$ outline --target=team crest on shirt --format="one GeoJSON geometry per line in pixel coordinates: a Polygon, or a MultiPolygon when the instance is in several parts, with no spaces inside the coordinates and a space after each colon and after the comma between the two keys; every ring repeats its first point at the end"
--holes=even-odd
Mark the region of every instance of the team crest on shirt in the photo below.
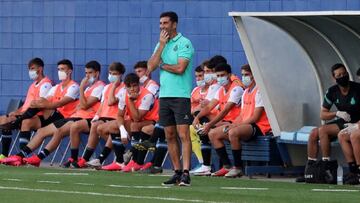
{"type": "Polygon", "coordinates": [[[355,99],[353,98],[355,97],[352,97],[350,103],[351,105],[355,105],[356,103],[355,99]]]}
{"type": "Polygon", "coordinates": [[[178,45],[176,45],[173,50],[174,51],[176,52],[178,49],[178,45]]]}

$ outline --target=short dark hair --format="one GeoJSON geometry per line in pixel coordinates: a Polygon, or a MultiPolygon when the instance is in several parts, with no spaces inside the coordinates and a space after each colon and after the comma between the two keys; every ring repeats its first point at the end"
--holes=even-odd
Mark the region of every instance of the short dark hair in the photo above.
{"type": "Polygon", "coordinates": [[[171,18],[170,19],[170,21],[178,23],[178,16],[175,12],[171,11],[169,11],[161,13],[160,18],[167,17],[171,18]]]}
{"type": "Polygon", "coordinates": [[[73,65],[71,61],[67,59],[63,59],[61,60],[56,64],[59,65],[66,65],[69,69],[73,70],[73,65]]]}
{"type": "Polygon", "coordinates": [[[221,63],[227,64],[227,62],[226,58],[221,55],[216,55],[212,57],[209,61],[209,63],[207,67],[211,69],[213,69],[219,64],[223,64],[221,63]]]}
{"type": "Polygon", "coordinates": [[[126,70],[125,71],[125,67],[122,63],[118,62],[114,62],[109,65],[109,70],[114,71],[116,71],[120,73],[120,74],[124,74],[126,70]]]}
{"type": "Polygon", "coordinates": [[[334,64],[331,68],[332,75],[335,76],[334,73],[334,71],[340,68],[344,68],[346,71],[346,69],[344,65],[340,63],[335,63],[337,64],[334,64]]]}
{"type": "Polygon", "coordinates": [[[42,59],[37,57],[32,59],[31,59],[28,64],[28,68],[29,68],[33,65],[40,66],[40,67],[44,67],[44,63],[42,59]]]}
{"type": "Polygon", "coordinates": [[[360,76],[360,68],[359,68],[356,73],[357,76],[360,76]]]}
{"type": "Polygon", "coordinates": [[[147,61],[139,61],[134,65],[134,69],[140,68],[144,68],[147,69],[147,61]]]}
{"type": "Polygon", "coordinates": [[[85,67],[89,69],[92,69],[99,72],[101,71],[101,66],[97,61],[93,60],[94,61],[88,61],[90,62],[86,63],[85,67]]]}
{"type": "Polygon", "coordinates": [[[242,70],[252,73],[251,69],[249,64],[246,64],[242,66],[241,69],[242,70]]]}
{"type": "Polygon", "coordinates": [[[195,68],[195,72],[203,72],[204,71],[202,67],[200,65],[195,68]]]}
{"type": "Polygon", "coordinates": [[[203,70],[205,66],[209,68],[209,60],[206,60],[202,62],[201,65],[201,66],[203,70]]]}
{"type": "Polygon", "coordinates": [[[230,74],[232,73],[231,66],[229,64],[223,63],[218,64],[215,68],[215,72],[225,71],[230,74]]]}
{"type": "Polygon", "coordinates": [[[128,74],[127,74],[124,80],[125,85],[128,87],[132,84],[137,84],[141,83],[139,81],[139,77],[134,73],[130,73],[128,74]]]}

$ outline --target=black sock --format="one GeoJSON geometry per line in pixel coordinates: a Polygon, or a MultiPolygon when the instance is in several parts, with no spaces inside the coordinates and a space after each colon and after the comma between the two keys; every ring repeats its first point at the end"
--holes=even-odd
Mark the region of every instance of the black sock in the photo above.
{"type": "Polygon", "coordinates": [[[38,154],[38,158],[40,158],[42,160],[46,158],[50,153],[50,151],[45,148],[38,154]]]}
{"type": "Polygon", "coordinates": [[[71,148],[71,158],[75,161],[79,160],[78,159],[78,155],[79,149],[77,148],[71,148]]]}
{"type": "Polygon", "coordinates": [[[155,165],[153,166],[161,167],[163,162],[168,149],[167,148],[167,144],[165,143],[160,143],[160,141],[157,145],[152,162],[155,165]]]}
{"type": "Polygon", "coordinates": [[[355,162],[350,162],[348,163],[349,167],[349,171],[352,173],[357,173],[358,169],[358,168],[355,162]]]}
{"type": "Polygon", "coordinates": [[[86,147],[83,158],[85,159],[83,160],[89,161],[90,159],[90,158],[94,152],[94,149],[92,149],[88,147],[86,147]]]}
{"type": "Polygon", "coordinates": [[[211,155],[212,149],[209,138],[206,134],[206,136],[200,136],[201,142],[201,150],[203,158],[203,164],[207,166],[210,166],[211,162],[211,155]]]}
{"type": "Polygon", "coordinates": [[[99,156],[98,158],[100,161],[100,163],[103,163],[106,158],[108,157],[111,152],[111,148],[105,146],[103,150],[99,156]]]}
{"type": "Polygon", "coordinates": [[[142,141],[151,139],[149,138],[152,136],[144,132],[140,132],[140,140],[142,141]]]}
{"type": "Polygon", "coordinates": [[[159,140],[159,141],[156,146],[156,148],[152,161],[153,165],[158,167],[162,167],[162,164],[166,155],[168,148],[166,147],[168,147],[166,142],[165,133],[160,133],[158,138],[159,140]]]}
{"type": "Polygon", "coordinates": [[[19,145],[20,149],[27,145],[29,142],[31,136],[31,132],[29,131],[21,131],[19,135],[19,145]]]}
{"type": "Polygon", "coordinates": [[[136,160],[135,160],[137,164],[142,165],[144,164],[144,160],[146,156],[147,152],[148,151],[139,151],[137,156],[136,160]]]}
{"type": "Polygon", "coordinates": [[[242,167],[241,151],[241,149],[237,150],[232,150],[234,162],[234,166],[238,168],[242,167]]]}
{"type": "Polygon", "coordinates": [[[185,174],[189,174],[189,170],[186,170],[186,169],[182,172],[185,174]]]}
{"type": "Polygon", "coordinates": [[[23,158],[27,156],[32,153],[32,151],[29,147],[25,146],[23,147],[22,147],[20,151],[17,155],[23,158]]]}
{"type": "Polygon", "coordinates": [[[224,145],[223,147],[216,149],[215,149],[219,157],[222,162],[222,163],[225,168],[229,168],[231,166],[230,161],[228,157],[227,150],[226,152],[226,148],[224,145]]]}
{"type": "Polygon", "coordinates": [[[2,145],[2,153],[4,156],[8,156],[12,140],[12,131],[10,130],[2,130],[2,141],[1,139],[2,145]]]}
{"type": "MultiPolygon", "coordinates": [[[[131,145],[133,146],[138,143],[139,143],[140,138],[141,134],[141,132],[132,132],[131,145]]],[[[133,147],[132,146],[131,150],[133,154],[133,158],[132,158],[134,161],[137,160],[138,154],[138,150],[133,147]]]]}
{"type": "Polygon", "coordinates": [[[159,138],[161,137],[165,137],[165,133],[163,128],[159,126],[155,126],[153,134],[149,140],[150,142],[155,143],[156,143],[159,138]]]}
{"type": "Polygon", "coordinates": [[[114,151],[116,158],[116,162],[119,163],[123,163],[124,161],[123,157],[125,150],[125,148],[121,141],[121,139],[120,134],[111,134],[112,142],[114,151]]]}

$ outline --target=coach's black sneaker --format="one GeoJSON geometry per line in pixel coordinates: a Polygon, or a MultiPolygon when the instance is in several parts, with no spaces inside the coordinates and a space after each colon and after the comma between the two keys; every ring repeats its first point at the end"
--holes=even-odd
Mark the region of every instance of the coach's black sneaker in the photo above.
{"type": "Polygon", "coordinates": [[[355,173],[351,173],[351,172],[347,174],[346,174],[343,179],[344,179],[344,184],[351,185],[358,185],[360,180],[360,175],[355,173]]]}
{"type": "Polygon", "coordinates": [[[191,186],[190,181],[191,181],[189,173],[183,173],[180,180],[179,186],[191,186]]]}
{"type": "Polygon", "coordinates": [[[175,173],[170,179],[162,183],[163,186],[171,186],[178,185],[180,182],[181,177],[182,177],[181,173],[175,173]]]}

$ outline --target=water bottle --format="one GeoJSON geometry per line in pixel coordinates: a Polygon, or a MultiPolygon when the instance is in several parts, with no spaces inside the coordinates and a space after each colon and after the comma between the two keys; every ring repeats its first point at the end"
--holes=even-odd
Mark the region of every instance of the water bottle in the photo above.
{"type": "Polygon", "coordinates": [[[339,163],[337,170],[337,185],[343,185],[343,169],[341,165],[339,163]]]}

